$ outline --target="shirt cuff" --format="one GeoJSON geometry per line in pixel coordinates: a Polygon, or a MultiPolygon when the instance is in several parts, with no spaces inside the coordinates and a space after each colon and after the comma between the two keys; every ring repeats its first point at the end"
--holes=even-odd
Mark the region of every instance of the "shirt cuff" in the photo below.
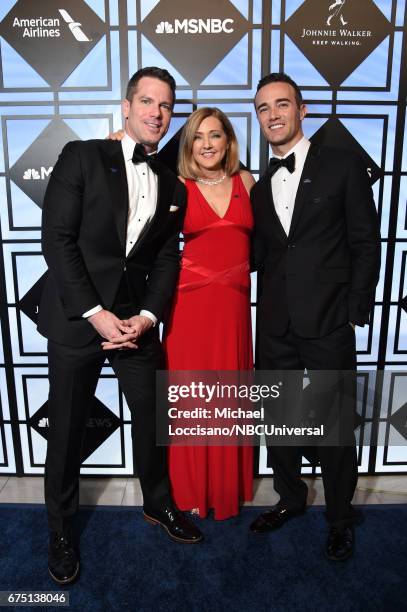
{"type": "Polygon", "coordinates": [[[89,310],[82,315],[82,318],[88,318],[93,315],[103,310],[103,307],[100,305],[98,305],[96,306],[90,310],[89,310]]]}
{"type": "Polygon", "coordinates": [[[142,309],[139,314],[139,315],[144,316],[148,318],[153,322],[153,326],[155,326],[157,324],[158,320],[156,316],[154,314],[147,310],[142,309]]]}

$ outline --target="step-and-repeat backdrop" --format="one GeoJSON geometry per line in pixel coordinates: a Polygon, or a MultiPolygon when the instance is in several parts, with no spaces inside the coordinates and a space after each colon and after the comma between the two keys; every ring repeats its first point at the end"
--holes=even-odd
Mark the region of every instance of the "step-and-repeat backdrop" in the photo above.
{"type": "MultiPolygon", "coordinates": [[[[300,84],[310,112],[303,125],[307,136],[337,146],[357,149],[365,159],[381,220],[383,264],[370,325],[357,330],[358,361],[359,463],[361,473],[407,472],[407,142],[406,133],[407,58],[405,0],[60,0],[2,0],[0,4],[0,104],[1,108],[0,157],[0,214],[2,249],[0,253],[1,325],[0,368],[1,403],[0,414],[0,473],[42,474],[45,457],[48,425],[47,412],[48,387],[46,341],[36,330],[37,309],[46,267],[41,251],[40,234],[42,200],[52,167],[64,143],[73,139],[102,138],[122,125],[120,105],[129,76],[142,66],[155,65],[167,68],[176,78],[178,99],[170,130],[163,143],[165,157],[173,164],[178,133],[190,112],[201,105],[217,105],[228,114],[237,133],[243,163],[258,177],[266,168],[269,152],[261,138],[252,103],[258,79],[267,72],[284,70],[300,84]]],[[[134,475],[129,411],[111,369],[105,366],[100,379],[88,425],[82,473],[134,475]]],[[[260,449],[258,467],[260,474],[270,473],[264,452],[260,449]]],[[[256,283],[253,277],[252,308],[255,316],[256,283]]],[[[312,470],[304,459],[304,473],[312,470]]]]}

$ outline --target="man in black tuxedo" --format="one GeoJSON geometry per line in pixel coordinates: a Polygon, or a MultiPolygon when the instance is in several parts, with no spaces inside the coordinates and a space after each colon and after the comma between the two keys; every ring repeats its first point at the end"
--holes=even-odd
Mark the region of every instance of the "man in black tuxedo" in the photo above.
{"type": "MultiPolygon", "coordinates": [[[[268,171],[252,189],[251,196],[255,220],[254,252],[262,281],[257,320],[259,368],[263,370],[307,371],[311,378],[321,370],[330,370],[338,373],[356,371],[355,325],[364,325],[368,322],[379,274],[380,260],[380,240],[378,220],[366,167],[355,153],[312,145],[303,135],[302,124],[306,111],[299,88],[291,78],[282,73],[272,73],[259,81],[255,101],[256,112],[263,133],[271,146],[273,154],[268,171]]],[[[352,439],[344,444],[320,445],[317,450],[322,472],[328,520],[330,527],[325,553],[330,560],[344,560],[352,554],[354,544],[352,500],[357,481],[357,458],[352,428],[352,439]]],[[[280,446],[271,444],[267,451],[274,474],[274,485],[281,498],[277,506],[259,516],[250,527],[253,532],[264,533],[279,527],[288,519],[304,511],[307,498],[307,487],[300,477],[302,449],[297,446],[280,446]]]]}
{"type": "Polygon", "coordinates": [[[49,270],[39,310],[39,331],[48,338],[50,391],[49,398],[49,432],[45,474],[45,495],[50,527],[49,570],[55,580],[62,584],[72,581],[78,575],[79,563],[71,538],[71,525],[78,508],[81,449],[90,408],[103,363],[107,356],[117,376],[132,414],[132,432],[137,468],[144,499],[144,517],[150,522],[162,525],[174,540],[191,543],[198,542],[202,537],[198,529],[176,510],[170,497],[166,461],[166,448],[155,445],[155,372],[164,366],[157,324],[172,296],[179,269],[179,238],[185,203],[185,189],[174,174],[156,159],[154,154],[159,142],[168,130],[175,98],[175,81],[166,70],[151,67],[139,70],[130,80],[123,106],[126,133],[123,141],[97,140],[69,142],[64,148],[54,168],[45,197],[43,211],[43,251],[49,270]]]}

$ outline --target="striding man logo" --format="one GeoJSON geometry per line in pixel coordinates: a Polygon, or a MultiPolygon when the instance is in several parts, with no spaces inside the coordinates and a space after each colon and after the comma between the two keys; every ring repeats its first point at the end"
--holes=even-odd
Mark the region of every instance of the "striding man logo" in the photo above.
{"type": "Polygon", "coordinates": [[[329,15],[326,22],[328,26],[331,26],[332,21],[339,19],[342,25],[347,25],[348,21],[345,21],[342,11],[345,4],[346,0],[335,0],[335,2],[329,6],[329,15]]]}

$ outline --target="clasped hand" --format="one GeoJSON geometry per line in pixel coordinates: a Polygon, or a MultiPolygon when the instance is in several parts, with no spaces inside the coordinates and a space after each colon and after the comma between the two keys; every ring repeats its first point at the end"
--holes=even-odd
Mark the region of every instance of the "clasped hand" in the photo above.
{"type": "Polygon", "coordinates": [[[88,320],[95,329],[105,340],[102,344],[103,350],[112,350],[133,349],[138,348],[137,341],[145,332],[153,326],[152,320],[142,315],[135,315],[126,320],[122,320],[117,317],[111,312],[104,309],[88,318],[88,320]]]}

